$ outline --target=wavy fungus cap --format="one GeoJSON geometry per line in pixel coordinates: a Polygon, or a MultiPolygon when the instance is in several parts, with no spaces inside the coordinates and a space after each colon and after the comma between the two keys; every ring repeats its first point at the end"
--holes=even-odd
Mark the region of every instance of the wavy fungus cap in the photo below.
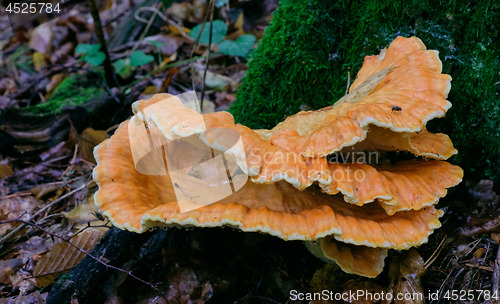
{"type": "Polygon", "coordinates": [[[372,278],[377,276],[383,271],[384,265],[384,261],[388,253],[388,249],[382,248],[375,248],[364,246],[357,246],[336,241],[334,238],[326,237],[314,242],[306,242],[306,248],[317,257],[329,263],[333,262],[337,264],[344,272],[372,278]]]}
{"type": "MultiPolygon", "coordinates": [[[[192,136],[203,130],[233,130],[241,136],[244,150],[233,151],[238,159],[246,159],[247,173],[255,183],[273,183],[283,180],[302,190],[317,182],[325,193],[333,194],[342,193],[346,202],[360,206],[377,200],[388,214],[408,210],[417,210],[434,204],[447,193],[446,189],[459,183],[463,175],[463,170],[444,161],[436,160],[427,161],[419,160],[400,162],[390,165],[374,165],[352,162],[342,163],[329,161],[326,157],[316,158],[309,158],[295,152],[285,150],[266,139],[265,130],[253,130],[241,125],[235,124],[232,115],[226,112],[220,112],[202,115],[194,111],[186,111],[182,103],[167,94],[157,95],[150,99],[138,101],[134,105],[135,116],[131,120],[145,119],[139,122],[158,127],[166,138],[170,140],[192,136]],[[152,109],[148,112],[140,109],[152,109]]],[[[400,134],[375,128],[365,142],[362,142],[352,148],[362,151],[382,149],[393,150],[395,146],[400,150],[415,150],[428,152],[425,156],[441,155],[450,155],[451,142],[445,134],[434,134],[422,131],[418,134],[400,134]],[[384,143],[374,144],[379,141],[384,143]]]]}
{"type": "Polygon", "coordinates": [[[230,226],[246,231],[257,231],[271,234],[286,240],[312,240],[332,234],[338,240],[352,244],[387,248],[404,249],[424,243],[431,232],[440,226],[439,218],[443,213],[433,207],[407,212],[399,212],[391,216],[376,204],[357,206],[345,203],[341,197],[325,194],[315,187],[300,191],[284,181],[270,184],[258,184],[248,181],[244,187],[232,195],[217,202],[189,212],[181,212],[174,191],[169,175],[146,175],[138,173],[135,168],[130,148],[127,123],[121,125],[113,136],[101,144],[94,154],[99,164],[94,171],[94,177],[100,188],[94,199],[96,205],[113,224],[119,228],[141,233],[152,227],[176,225],[206,227],[230,226]]]}
{"type": "Polygon", "coordinates": [[[457,153],[448,135],[430,133],[425,128],[426,122],[433,118],[443,116],[451,105],[446,99],[450,86],[450,76],[441,74],[441,63],[435,51],[428,51],[419,39],[398,37],[377,56],[368,56],[348,94],[332,106],[315,111],[301,112],[288,118],[271,130],[253,130],[235,123],[231,113],[220,112],[203,115],[185,106],[180,99],[168,94],[158,94],[149,99],[134,102],[132,120],[122,123],[113,136],[95,148],[94,154],[98,164],[92,173],[99,187],[93,200],[101,212],[117,227],[140,233],[152,227],[185,226],[207,227],[228,226],[242,230],[263,232],[288,240],[318,240],[314,250],[328,260],[336,262],[344,271],[370,277],[378,275],[382,270],[388,249],[406,249],[423,244],[432,232],[441,225],[439,219],[443,212],[433,208],[439,199],[462,180],[463,170],[444,161],[457,153]],[[182,191],[187,201],[197,201],[191,194],[213,186],[206,178],[225,178],[233,176],[229,184],[231,192],[211,191],[210,195],[219,198],[200,208],[181,209],[178,197],[182,191]],[[204,149],[214,156],[222,153],[233,158],[236,165],[218,173],[209,166],[201,165],[191,170],[186,183],[180,186],[173,168],[186,173],[192,162],[208,161],[195,151],[204,149]],[[368,151],[381,155],[385,151],[407,151],[418,157],[407,161],[379,163],[361,162],[352,157],[342,161],[331,161],[332,156],[343,157],[350,153],[368,151]],[[169,141],[183,141],[195,148],[189,150],[180,145],[167,145],[169,141]],[[219,135],[221,129],[236,136],[240,145],[233,145],[235,139],[219,135]],[[156,157],[156,162],[143,162],[156,157]]]}
{"type": "Polygon", "coordinates": [[[331,106],[316,111],[302,112],[289,117],[272,130],[271,141],[289,151],[294,151],[309,157],[322,157],[362,141],[366,138],[371,125],[386,128],[396,132],[416,132],[424,130],[427,122],[435,117],[443,117],[452,104],[446,100],[449,92],[451,77],[441,73],[442,65],[437,51],[427,50],[421,40],[415,37],[408,38],[398,37],[377,56],[367,56],[363,65],[350,89],[350,93],[331,106]]]}

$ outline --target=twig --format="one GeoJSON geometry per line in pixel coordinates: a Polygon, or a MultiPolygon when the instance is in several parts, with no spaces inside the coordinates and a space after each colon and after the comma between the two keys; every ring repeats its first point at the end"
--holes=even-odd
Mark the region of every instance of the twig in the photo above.
{"type": "Polygon", "coordinates": [[[149,21],[139,16],[139,13],[143,11],[152,11],[156,13],[163,21],[173,26],[179,31],[182,36],[190,41],[194,41],[194,39],[190,36],[185,33],[181,26],[166,16],[160,11],[157,8],[153,7],[140,7],[134,16],[137,21],[145,23],[149,23],[147,22],[149,21]]]}
{"type": "MultiPolygon", "coordinates": [[[[158,13],[160,13],[156,6],[161,7],[162,3],[157,3],[159,4],[155,4],[155,6],[151,8],[153,12],[153,13],[149,20],[147,23],[146,27],[141,35],[129,53],[131,54],[132,53],[136,50],[138,46],[142,41],[149,30],[154,20],[158,13]]],[[[141,10],[140,8],[136,13],[134,17],[135,17],[135,19],[143,22],[146,20],[145,19],[138,16],[138,14],[141,10]],[[141,19],[143,20],[139,20],[139,18],[141,19]]]]}
{"type": "Polygon", "coordinates": [[[433,253],[424,264],[424,268],[427,269],[429,268],[431,264],[435,261],[441,252],[444,246],[445,240],[447,239],[447,235],[445,235],[445,236],[440,243],[436,249],[433,253]]]}
{"type": "Polygon", "coordinates": [[[494,268],[492,278],[492,291],[493,295],[495,292],[500,292],[499,288],[500,282],[500,244],[499,246],[496,258],[494,261],[494,268]]]}
{"type": "Polygon", "coordinates": [[[190,56],[191,73],[192,79],[192,88],[194,92],[195,90],[195,74],[194,63],[193,59],[194,53],[199,43],[200,38],[204,28],[208,15],[208,13],[206,13],[203,20],[202,26],[198,35],[195,41],[194,42],[192,50],[190,56]]]}
{"type": "Polygon", "coordinates": [[[29,196],[33,195],[32,192],[28,191],[26,192],[18,192],[0,197],[0,200],[8,199],[9,198],[25,196],[29,196]]]}
{"type": "Polygon", "coordinates": [[[57,234],[51,232],[37,224],[19,219],[15,219],[17,220],[0,221],[0,224],[10,223],[14,222],[18,222],[25,226],[28,225],[34,227],[51,236],[52,237],[59,239],[67,243],[71,246],[88,256],[92,259],[108,268],[119,271],[126,274],[140,282],[147,285],[156,291],[159,295],[163,295],[162,291],[152,284],[148,282],[133,274],[132,275],[132,271],[128,271],[118,267],[109,264],[103,261],[96,257],[86,250],[77,246],[71,242],[71,238],[65,238],[57,234]]]}
{"type": "Polygon", "coordinates": [[[97,8],[95,0],[87,0],[94,23],[94,28],[97,37],[101,45],[101,50],[105,55],[105,59],[103,64],[105,72],[106,79],[109,86],[114,87],[116,86],[116,82],[114,76],[114,72],[113,67],[111,64],[109,53],[107,47],[106,39],[105,39],[101,21],[99,14],[98,8],[97,8]]]}
{"type": "Polygon", "coordinates": [[[109,229],[113,227],[114,226],[109,226],[107,225],[111,222],[108,220],[105,224],[93,226],[89,223],[91,222],[87,222],[87,226],[86,226],[83,228],[82,228],[72,235],[71,238],[72,238],[82,233],[86,230],[90,228],[107,228],[109,229]]]}
{"type": "Polygon", "coordinates": [[[62,175],[63,179],[69,171],[70,172],[74,165],[76,161],[76,159],[78,152],[78,148],[79,148],[78,144],[79,143],[75,144],[75,148],[74,151],[73,156],[69,164],[69,165],[63,173],[62,175]]]}
{"type": "Polygon", "coordinates": [[[493,272],[493,269],[490,267],[485,266],[477,265],[467,263],[464,265],[468,266],[466,267],[475,268],[487,271],[493,272]]]}
{"type": "MultiPolygon", "coordinates": [[[[45,206],[39,210],[32,216],[29,218],[33,218],[43,213],[44,211],[68,197],[83,189],[88,185],[85,184],[74,190],[62,196],[50,203],[45,206]]],[[[20,231],[27,225],[22,223],[22,224],[17,227],[14,229],[9,233],[0,239],[0,245],[4,243],[19,232],[20,231]]],[[[19,222],[24,222],[21,220],[16,220],[19,222]]],[[[5,222],[0,222],[3,223],[5,222]]]]}
{"type": "MultiPolygon", "coordinates": [[[[128,88],[132,87],[138,83],[146,78],[155,74],[156,73],[169,68],[180,66],[187,64],[191,64],[191,67],[193,67],[193,63],[194,61],[206,58],[208,56],[198,56],[193,58],[192,58],[175,62],[162,66],[158,67],[152,71],[149,72],[140,78],[135,80],[130,84],[129,83],[128,88]]],[[[220,56],[223,54],[219,52],[214,52],[212,58],[216,56],[220,56]]],[[[193,79],[193,91],[194,89],[194,77],[193,79]]]]}
{"type": "Polygon", "coordinates": [[[348,93],[349,88],[350,84],[350,67],[348,67],[348,74],[347,85],[344,95],[347,95],[348,93]]]}
{"type": "Polygon", "coordinates": [[[203,113],[203,106],[205,90],[205,84],[208,67],[210,59],[211,47],[212,40],[213,24],[213,16],[214,12],[215,2],[214,0],[211,0],[209,4],[210,6],[210,24],[209,41],[207,59],[206,65],[203,77],[202,87],[200,105],[200,112],[203,113]]]}

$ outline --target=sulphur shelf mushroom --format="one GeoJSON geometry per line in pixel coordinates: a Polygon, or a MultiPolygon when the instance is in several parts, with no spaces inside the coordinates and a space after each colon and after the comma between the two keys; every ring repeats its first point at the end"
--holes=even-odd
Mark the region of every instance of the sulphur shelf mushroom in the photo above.
{"type": "Polygon", "coordinates": [[[377,56],[368,56],[350,89],[350,93],[331,106],[315,111],[301,112],[288,118],[271,130],[253,130],[235,123],[231,113],[219,112],[203,115],[187,106],[177,97],[167,94],[158,94],[149,99],[134,102],[132,119],[121,124],[113,136],[98,146],[94,152],[98,164],[93,173],[99,188],[93,199],[99,210],[117,227],[140,233],[153,227],[186,226],[208,227],[231,226],[243,231],[268,233],[286,240],[307,240],[311,250],[325,259],[336,262],[344,271],[374,278],[382,271],[388,249],[404,250],[425,243],[432,232],[441,225],[439,219],[443,212],[433,207],[448,189],[460,183],[464,171],[444,160],[457,153],[447,135],[429,133],[424,126],[431,119],[444,116],[451,105],[446,99],[450,88],[451,76],[441,74],[441,64],[436,51],[426,50],[424,45],[417,37],[405,38],[399,37],[377,56]],[[331,161],[331,155],[354,152],[406,151],[414,155],[415,159],[392,163],[370,163],[355,161],[331,161]],[[217,171],[210,164],[220,155],[231,158],[233,166],[217,171]],[[182,187],[178,183],[180,176],[183,182],[182,187]]]}

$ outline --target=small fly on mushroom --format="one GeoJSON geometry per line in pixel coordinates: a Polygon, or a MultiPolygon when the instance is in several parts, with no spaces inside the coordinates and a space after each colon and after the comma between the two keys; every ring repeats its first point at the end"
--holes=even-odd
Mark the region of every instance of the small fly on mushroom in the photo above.
{"type": "Polygon", "coordinates": [[[395,105],[391,105],[391,110],[394,112],[399,112],[403,109],[400,107],[395,105]]]}

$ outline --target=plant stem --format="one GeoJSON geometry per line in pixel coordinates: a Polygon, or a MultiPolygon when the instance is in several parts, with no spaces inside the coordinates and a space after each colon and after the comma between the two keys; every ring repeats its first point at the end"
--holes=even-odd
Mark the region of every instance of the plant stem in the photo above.
{"type": "Polygon", "coordinates": [[[105,77],[107,82],[110,87],[114,87],[117,86],[114,76],[114,70],[110,60],[110,57],[108,52],[107,45],[105,38],[99,13],[95,0],[87,0],[94,23],[94,28],[98,39],[101,46],[101,51],[106,55],[103,65],[104,65],[105,77]]]}
{"type": "Polygon", "coordinates": [[[212,0],[209,2],[210,12],[210,24],[209,41],[208,48],[207,61],[205,69],[203,76],[202,88],[200,104],[200,111],[202,115],[203,113],[203,107],[205,91],[205,84],[208,67],[210,59],[211,48],[212,40],[213,22],[213,18],[215,2],[216,1],[212,0]]]}

